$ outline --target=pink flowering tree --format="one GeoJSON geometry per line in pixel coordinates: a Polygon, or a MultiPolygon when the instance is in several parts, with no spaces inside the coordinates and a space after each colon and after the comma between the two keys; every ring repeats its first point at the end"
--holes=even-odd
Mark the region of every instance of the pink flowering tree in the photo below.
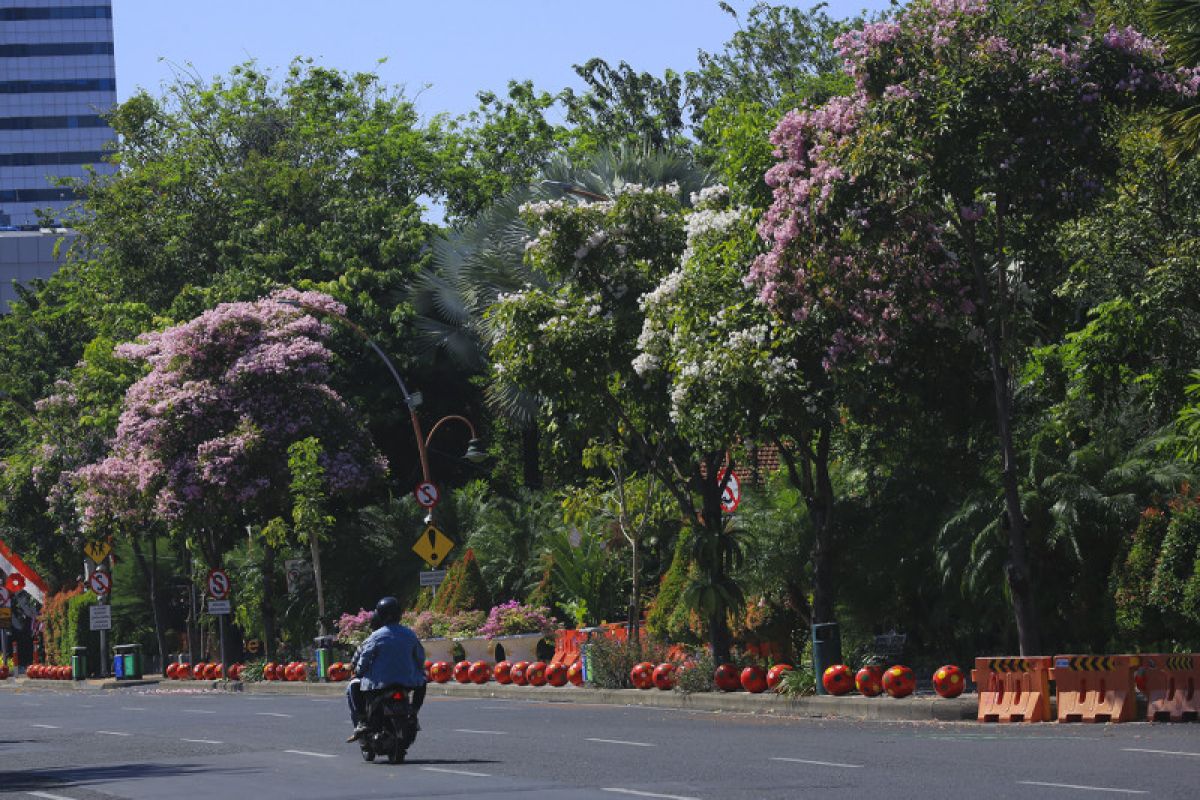
{"type": "Polygon", "coordinates": [[[357,415],[327,383],[332,355],[323,342],[331,334],[328,326],[290,303],[341,313],[345,310],[329,296],[288,289],[258,301],[222,304],[189,321],[118,347],[116,355],[147,366],[148,372],[128,389],[109,456],[77,471],[79,505],[86,528],[138,524],[148,516],[191,538],[211,567],[219,565],[225,549],[246,523],[264,523],[290,510],[288,447],[312,435],[323,444],[319,460],[326,490],[331,497],[360,491],[384,474],[386,465],[373,446],[357,415]]]}
{"type": "Polygon", "coordinates": [[[1070,3],[1028,5],[1000,0],[917,0],[894,19],[845,34],[838,43],[856,90],[823,105],[790,111],[772,134],[778,161],[766,176],[775,198],[759,229],[769,248],[753,265],[749,278],[765,304],[796,323],[817,319],[829,333],[824,354],[825,368],[834,372],[854,359],[886,361],[896,355],[898,343],[957,328],[979,343],[993,389],[1008,534],[1007,574],[1021,653],[1041,651],[1019,487],[1019,470],[1014,442],[1014,368],[1036,340],[1056,285],[1055,227],[1088,209],[1117,165],[1110,146],[1116,110],[1183,103],[1196,96],[1200,72],[1166,68],[1161,46],[1134,30],[1101,27],[1070,3]]]}

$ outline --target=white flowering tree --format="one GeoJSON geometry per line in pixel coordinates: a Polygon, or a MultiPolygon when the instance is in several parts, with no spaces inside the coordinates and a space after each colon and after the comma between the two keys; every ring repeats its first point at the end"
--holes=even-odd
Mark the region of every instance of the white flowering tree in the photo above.
{"type": "Polygon", "coordinates": [[[677,270],[685,245],[685,203],[677,184],[654,187],[626,183],[607,200],[586,203],[568,199],[528,204],[522,211],[535,234],[525,252],[533,267],[548,278],[548,286],[503,294],[488,312],[493,334],[492,367],[494,380],[511,382],[539,394],[549,433],[565,441],[587,440],[620,453],[632,471],[654,475],[675,499],[693,531],[693,557],[699,570],[689,590],[692,604],[707,619],[714,658],[727,661],[730,648],[729,612],[741,603],[741,593],[731,574],[739,555],[736,540],[726,530],[727,520],[720,507],[722,469],[730,442],[714,437],[702,447],[685,436],[671,413],[671,402],[663,381],[645,370],[648,354],[638,349],[645,322],[642,298],[677,270]]]}

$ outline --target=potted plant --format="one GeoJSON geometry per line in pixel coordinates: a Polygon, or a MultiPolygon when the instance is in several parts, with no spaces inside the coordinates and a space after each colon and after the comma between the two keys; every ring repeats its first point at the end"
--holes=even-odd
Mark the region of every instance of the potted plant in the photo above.
{"type": "Polygon", "coordinates": [[[446,636],[452,639],[462,650],[464,658],[469,661],[494,661],[494,648],[487,639],[477,635],[486,618],[483,611],[461,611],[447,617],[445,622],[446,636]]]}
{"type": "Polygon", "coordinates": [[[503,647],[505,660],[513,661],[536,661],[537,644],[550,635],[559,627],[557,620],[550,616],[548,608],[524,605],[514,599],[491,608],[486,621],[479,630],[479,635],[503,647]]]}
{"type": "Polygon", "coordinates": [[[424,611],[406,611],[402,617],[401,623],[412,629],[420,640],[425,651],[426,659],[433,662],[444,661],[449,663],[453,661],[454,641],[446,637],[444,616],[436,612],[428,610],[424,611]]]}

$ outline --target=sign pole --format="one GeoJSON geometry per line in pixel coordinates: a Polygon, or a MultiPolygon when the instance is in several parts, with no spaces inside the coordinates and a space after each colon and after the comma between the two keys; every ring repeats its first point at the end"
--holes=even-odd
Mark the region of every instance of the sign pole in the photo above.
{"type": "MultiPolygon", "coordinates": [[[[104,678],[108,677],[107,662],[107,630],[102,628],[99,632],[100,636],[99,677],[104,678]]],[[[101,605],[107,605],[106,598],[102,598],[99,603],[101,605]]]]}
{"type": "Polygon", "coordinates": [[[227,676],[229,667],[226,651],[225,628],[224,620],[225,614],[218,615],[220,653],[220,657],[222,666],[222,676],[227,676]]]}

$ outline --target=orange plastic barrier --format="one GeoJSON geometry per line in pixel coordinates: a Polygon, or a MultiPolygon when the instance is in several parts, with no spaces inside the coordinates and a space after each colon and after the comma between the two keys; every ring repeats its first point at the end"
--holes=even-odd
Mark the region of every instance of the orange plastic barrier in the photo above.
{"type": "Polygon", "coordinates": [[[971,676],[978,689],[979,699],[977,718],[979,722],[1041,722],[1050,720],[1049,691],[1049,676],[1051,661],[1049,657],[1014,658],[977,658],[971,676]]]}
{"type": "Polygon", "coordinates": [[[1134,674],[1140,665],[1140,656],[1056,655],[1051,673],[1056,683],[1057,703],[1057,718],[1059,722],[1126,722],[1136,717],[1136,700],[1134,674]]]}
{"type": "Polygon", "coordinates": [[[1147,720],[1152,721],[1197,721],[1200,717],[1200,654],[1151,654],[1141,656],[1145,670],[1145,687],[1148,700],[1147,720]]]}
{"type": "Polygon", "coordinates": [[[580,645],[586,641],[587,635],[583,631],[563,629],[556,632],[555,639],[555,651],[551,663],[560,664],[568,667],[580,658],[580,645]]]}

